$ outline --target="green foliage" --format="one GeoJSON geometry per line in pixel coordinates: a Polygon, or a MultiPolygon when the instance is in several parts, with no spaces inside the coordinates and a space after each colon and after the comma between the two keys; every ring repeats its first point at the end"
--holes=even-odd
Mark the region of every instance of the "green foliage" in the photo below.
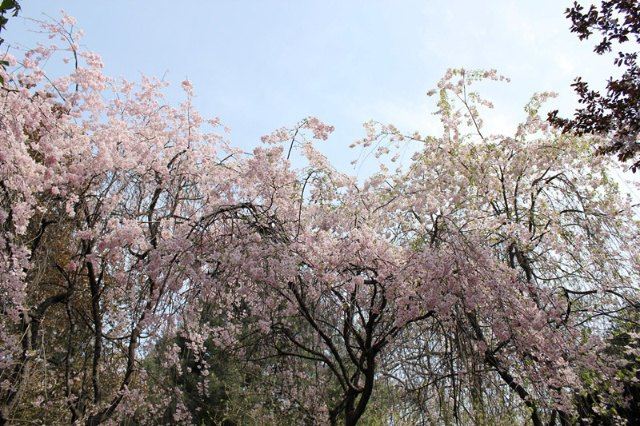
{"type": "MultiPolygon", "coordinates": [[[[0,34],[4,30],[8,20],[7,14],[14,17],[17,16],[21,8],[19,4],[16,0],[3,0],[0,4],[0,34]]],[[[0,36],[0,46],[4,41],[0,36]]]]}
{"type": "MultiPolygon", "coordinates": [[[[0,46],[3,44],[4,40],[1,36],[2,31],[4,30],[8,20],[7,14],[16,17],[21,8],[19,4],[16,0],[1,0],[0,7],[0,46]]],[[[5,60],[0,60],[0,68],[4,69],[9,63],[5,60]]],[[[0,76],[0,85],[4,85],[4,80],[2,76],[0,76]]]]}
{"type": "Polygon", "coordinates": [[[583,371],[580,378],[588,391],[576,397],[576,406],[580,419],[591,421],[593,424],[610,425],[619,424],[622,420],[629,424],[640,424],[640,322],[640,312],[635,310],[626,314],[615,323],[611,331],[611,335],[604,353],[609,357],[616,370],[614,374],[607,377],[600,372],[594,371],[583,371]],[[611,392],[616,388],[622,388],[621,392],[611,392]]]}

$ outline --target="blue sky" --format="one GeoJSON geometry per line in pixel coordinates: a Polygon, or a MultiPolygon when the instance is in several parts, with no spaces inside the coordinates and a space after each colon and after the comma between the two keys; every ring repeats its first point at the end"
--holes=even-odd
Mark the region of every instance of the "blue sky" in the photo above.
{"type": "MultiPolygon", "coordinates": [[[[561,93],[554,105],[569,113],[575,101],[569,85],[576,75],[601,85],[612,72],[610,60],[593,54],[589,44],[580,41],[570,32],[562,11],[572,2],[560,0],[463,0],[341,0],[304,0],[132,1],[24,0],[21,16],[42,19],[47,15],[57,17],[61,8],[78,19],[78,26],[86,30],[82,45],[102,55],[108,75],[137,79],[141,74],[163,76],[174,85],[168,89],[169,99],[177,99],[180,81],[188,77],[195,86],[197,106],[205,116],[219,116],[232,131],[231,139],[246,150],[257,144],[260,136],[278,127],[290,125],[311,114],[337,128],[322,149],[341,170],[356,172],[348,163],[360,153],[348,149],[348,144],[363,136],[362,123],[370,119],[393,123],[403,130],[440,134],[433,100],[425,96],[448,67],[494,68],[511,78],[511,82],[487,86],[485,92],[497,107],[487,123],[492,131],[507,131],[515,127],[528,98],[536,91],[553,90],[561,93]]],[[[27,31],[32,25],[23,17],[10,20],[5,38],[11,44],[33,45],[36,35],[27,31]]]]}

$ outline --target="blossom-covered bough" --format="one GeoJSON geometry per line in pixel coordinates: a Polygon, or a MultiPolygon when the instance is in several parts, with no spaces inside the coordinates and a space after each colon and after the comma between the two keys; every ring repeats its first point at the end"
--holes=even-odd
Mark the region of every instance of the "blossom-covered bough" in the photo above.
{"type": "Polygon", "coordinates": [[[218,120],[205,120],[193,109],[191,83],[183,82],[186,100],[176,108],[165,103],[160,92],[165,83],[147,78],[136,84],[104,77],[98,56],[79,50],[70,17],[44,26],[62,46],[37,47],[18,62],[12,57],[1,88],[0,215],[3,224],[0,239],[0,423],[41,420],[47,423],[185,423],[231,419],[232,406],[215,412],[202,404],[213,399],[219,352],[241,366],[237,386],[223,385],[228,402],[235,391],[254,418],[236,417],[242,422],[355,423],[368,416],[407,422],[490,423],[507,412],[515,422],[530,418],[534,424],[568,423],[576,416],[575,397],[585,390],[584,374],[616,391],[610,361],[602,350],[610,323],[638,307],[638,236],[632,208],[608,173],[612,165],[593,154],[589,140],[555,133],[537,114],[547,94],[537,95],[527,107],[527,119],[512,137],[485,134],[478,109],[490,105],[469,88],[478,79],[499,79],[493,74],[451,70],[439,84],[443,137],[406,136],[393,126],[367,123],[367,136],[359,144],[392,156],[401,143],[418,144],[412,161],[392,173],[385,166],[363,182],[335,170],[313,144],[328,138],[333,128],[312,117],[268,135],[250,155],[232,148],[218,132],[218,120]],[[71,74],[53,79],[40,68],[61,55],[74,64],[71,74]]]}

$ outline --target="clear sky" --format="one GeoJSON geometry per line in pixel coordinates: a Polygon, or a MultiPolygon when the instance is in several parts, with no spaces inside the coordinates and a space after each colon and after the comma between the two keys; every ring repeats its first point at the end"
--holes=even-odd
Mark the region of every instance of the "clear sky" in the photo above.
{"type": "Polygon", "coordinates": [[[600,85],[612,72],[610,59],[596,56],[588,43],[581,42],[568,30],[569,23],[562,14],[571,1],[557,0],[302,0],[99,1],[24,0],[21,17],[10,20],[5,38],[9,44],[32,45],[36,37],[26,29],[33,26],[25,18],[57,17],[61,8],[74,17],[85,31],[83,46],[102,55],[108,75],[137,79],[141,74],[163,76],[174,85],[168,89],[169,98],[177,97],[181,80],[189,78],[195,86],[197,106],[205,116],[219,116],[232,131],[231,138],[235,144],[247,149],[257,144],[260,136],[276,128],[292,124],[311,114],[337,128],[323,150],[341,170],[353,170],[348,162],[359,154],[348,149],[348,144],[363,136],[362,123],[370,119],[392,123],[407,131],[419,130],[439,135],[433,99],[425,96],[448,67],[493,68],[511,78],[511,82],[487,86],[489,98],[497,105],[494,117],[487,122],[495,132],[514,128],[529,97],[536,91],[553,90],[561,94],[554,104],[568,113],[576,100],[569,86],[577,74],[600,85]]]}

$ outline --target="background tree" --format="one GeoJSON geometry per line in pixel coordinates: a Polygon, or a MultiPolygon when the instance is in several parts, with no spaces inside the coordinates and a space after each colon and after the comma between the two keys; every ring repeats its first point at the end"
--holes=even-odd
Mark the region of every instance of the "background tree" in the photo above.
{"type": "Polygon", "coordinates": [[[616,361],[614,373],[605,375],[597,371],[586,371],[581,378],[586,384],[585,392],[577,396],[576,404],[579,415],[581,419],[589,420],[596,424],[612,425],[624,422],[630,425],[640,423],[640,339],[638,317],[638,309],[620,315],[611,326],[605,350],[616,361]]]}
{"type": "MultiPolygon", "coordinates": [[[[17,16],[21,8],[19,3],[15,0],[3,0],[0,4],[0,34],[4,30],[8,21],[7,15],[10,15],[14,17],[17,16]]],[[[0,46],[3,44],[4,40],[1,36],[0,39],[0,46]]]]}
{"type": "Polygon", "coordinates": [[[580,40],[596,38],[595,52],[600,55],[617,50],[613,63],[622,70],[622,75],[617,78],[612,77],[608,80],[605,91],[601,92],[590,88],[589,84],[578,77],[572,85],[578,96],[581,107],[577,109],[572,119],[560,118],[557,110],[549,114],[549,121],[565,130],[581,134],[590,133],[602,135],[605,139],[599,150],[602,153],[616,154],[621,161],[632,161],[631,168],[634,172],[640,165],[640,160],[636,159],[640,146],[640,67],[638,61],[638,46],[640,42],[640,3],[635,0],[608,0],[602,2],[599,7],[591,4],[587,9],[577,2],[565,12],[571,23],[571,31],[577,34],[580,40]]]}
{"type": "MultiPolygon", "coordinates": [[[[20,6],[18,2],[14,0],[3,0],[0,4],[0,48],[4,42],[4,40],[1,35],[2,32],[5,28],[8,21],[8,15],[17,16],[20,10],[20,6]]],[[[4,60],[0,60],[0,67],[4,69],[8,64],[9,66],[8,62],[4,60]]],[[[4,83],[3,82],[3,78],[4,77],[0,76],[0,84],[4,83]]]]}

